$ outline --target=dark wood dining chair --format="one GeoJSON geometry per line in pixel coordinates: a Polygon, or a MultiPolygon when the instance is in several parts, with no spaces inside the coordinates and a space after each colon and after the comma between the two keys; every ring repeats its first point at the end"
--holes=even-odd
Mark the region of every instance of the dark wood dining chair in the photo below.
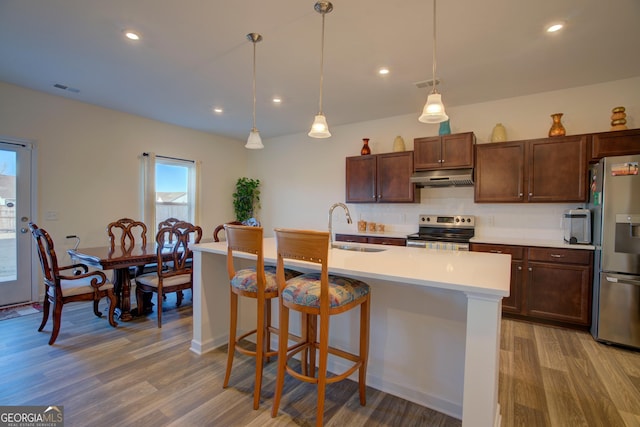
{"type": "Polygon", "coordinates": [[[277,248],[277,265],[276,278],[278,285],[280,309],[278,363],[276,386],[273,402],[272,417],[277,415],[284,384],[285,372],[297,379],[305,382],[317,384],[317,406],[316,425],[320,427],[323,423],[324,404],[326,385],[345,379],[357,370],[359,374],[358,379],[360,404],[364,406],[366,402],[366,371],[368,359],[370,306],[370,288],[368,284],[353,278],[328,273],[330,234],[325,232],[305,230],[275,229],[277,248]],[[360,306],[359,351],[357,355],[329,345],[329,325],[331,316],[346,312],[360,306]],[[288,347],[289,327],[289,310],[297,311],[306,321],[307,330],[301,334],[305,341],[296,346],[288,347]],[[287,280],[285,273],[284,263],[286,259],[309,262],[320,265],[321,271],[301,275],[287,280]],[[344,372],[328,376],[327,367],[329,354],[346,361],[348,367],[344,372]],[[302,362],[299,372],[288,364],[288,360],[300,353],[302,362]],[[318,368],[316,373],[316,351],[318,355],[318,368]]]}
{"type": "Polygon", "coordinates": [[[42,331],[48,320],[51,307],[53,305],[53,328],[48,345],[53,345],[57,338],[60,330],[63,304],[79,301],[93,301],[93,313],[98,317],[102,316],[98,306],[100,300],[105,297],[109,299],[108,321],[112,327],[118,326],[114,319],[114,313],[116,306],[116,299],[113,289],[113,284],[108,281],[104,273],[100,271],[90,271],[86,265],[78,263],[66,266],[59,266],[53,241],[48,233],[30,221],[29,228],[35,241],[39,257],[46,289],[43,306],[43,318],[38,331],[42,331]]]}
{"type": "Polygon", "coordinates": [[[117,247],[122,248],[123,252],[130,251],[134,246],[139,245],[147,246],[147,227],[143,222],[134,220],[129,218],[121,218],[108,224],[107,229],[110,243],[112,250],[117,247]]]}
{"type": "Polygon", "coordinates": [[[158,327],[161,328],[162,310],[162,303],[164,295],[168,293],[177,292],[177,306],[181,306],[182,298],[180,291],[193,288],[193,273],[191,264],[192,254],[189,245],[195,243],[199,243],[202,237],[202,228],[186,222],[179,222],[170,227],[164,227],[159,230],[156,236],[157,252],[157,272],[140,275],[136,279],[136,297],[138,313],[144,313],[144,294],[156,292],[157,296],[157,317],[158,327]]]}
{"type": "MultiPolygon", "coordinates": [[[[228,386],[235,353],[237,351],[242,354],[253,357],[256,365],[255,375],[253,408],[258,409],[260,400],[263,366],[270,356],[276,356],[277,351],[271,351],[271,332],[278,332],[271,324],[271,301],[278,296],[275,266],[265,266],[263,252],[263,228],[259,227],[225,224],[224,227],[228,245],[227,260],[227,269],[230,282],[230,328],[226,371],[223,385],[223,389],[228,386]],[[257,324],[256,328],[238,336],[237,330],[238,301],[240,296],[256,299],[257,308],[257,324]],[[247,253],[257,255],[253,266],[236,270],[234,260],[234,253],[247,253]],[[254,349],[247,348],[243,340],[255,334],[256,345],[254,349]]],[[[288,279],[303,274],[293,270],[285,269],[285,278],[288,279]]]]}

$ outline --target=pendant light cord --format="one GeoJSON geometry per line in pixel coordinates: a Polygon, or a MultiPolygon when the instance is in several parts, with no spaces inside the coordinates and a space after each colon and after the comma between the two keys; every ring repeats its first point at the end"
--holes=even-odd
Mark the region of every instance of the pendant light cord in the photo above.
{"type": "Polygon", "coordinates": [[[252,131],[255,132],[256,130],[256,43],[254,40],[253,45],[253,126],[252,131]]]}
{"type": "Polygon", "coordinates": [[[433,59],[432,63],[433,71],[433,89],[432,93],[437,93],[436,88],[436,0],[433,0],[433,59]]]}
{"type": "Polygon", "coordinates": [[[324,53],[324,49],[325,17],[326,13],[322,11],[322,20],[321,43],[321,52],[320,75],[320,83],[319,106],[319,114],[322,115],[322,108],[323,86],[323,73],[324,53]]]}

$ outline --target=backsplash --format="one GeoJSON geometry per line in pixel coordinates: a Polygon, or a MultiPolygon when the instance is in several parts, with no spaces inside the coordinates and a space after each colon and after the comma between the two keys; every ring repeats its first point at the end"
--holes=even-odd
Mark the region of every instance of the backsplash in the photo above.
{"type": "Polygon", "coordinates": [[[585,206],[579,203],[547,203],[489,204],[474,204],[474,187],[446,187],[442,188],[421,188],[421,202],[417,204],[348,204],[354,221],[362,220],[383,223],[386,231],[414,233],[418,228],[418,219],[420,214],[431,214],[474,215],[476,219],[475,236],[498,237],[559,240],[563,239],[562,222],[562,215],[565,209],[585,206]]]}

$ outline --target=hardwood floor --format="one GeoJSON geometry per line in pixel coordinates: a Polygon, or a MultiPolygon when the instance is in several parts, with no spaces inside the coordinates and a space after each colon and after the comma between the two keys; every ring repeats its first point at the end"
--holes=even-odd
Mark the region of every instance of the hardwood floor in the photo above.
{"type": "MultiPolygon", "coordinates": [[[[252,411],[253,359],[237,355],[229,387],[222,389],[226,355],[225,348],[200,356],[188,351],[191,335],[191,306],[188,294],[186,304],[177,310],[171,301],[165,303],[162,328],[158,329],[153,315],[111,328],[105,320],[94,317],[90,304],[80,303],[65,305],[60,335],[54,347],[47,344],[51,328],[50,323],[41,334],[36,331],[41,319],[40,315],[31,315],[0,321],[0,405],[64,405],[66,426],[266,426],[284,426],[315,425],[315,386],[287,378],[279,417],[272,419],[270,413],[275,377],[275,362],[267,365],[263,382],[263,395],[260,410],[252,411]]],[[[589,334],[503,319],[500,370],[500,397],[503,426],[640,426],[640,353],[607,346],[595,342],[589,334]]],[[[359,406],[356,382],[344,381],[330,386],[327,392],[325,422],[326,426],[460,426],[461,421],[370,388],[367,392],[367,407],[359,406]]]]}

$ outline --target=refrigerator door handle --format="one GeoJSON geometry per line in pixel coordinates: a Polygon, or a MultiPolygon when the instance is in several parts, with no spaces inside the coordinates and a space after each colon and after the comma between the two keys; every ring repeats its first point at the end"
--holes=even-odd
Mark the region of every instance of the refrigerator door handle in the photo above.
{"type": "Polygon", "coordinates": [[[640,280],[620,279],[621,278],[612,277],[607,275],[606,278],[607,282],[617,283],[627,284],[631,285],[640,286],[640,280]]]}

